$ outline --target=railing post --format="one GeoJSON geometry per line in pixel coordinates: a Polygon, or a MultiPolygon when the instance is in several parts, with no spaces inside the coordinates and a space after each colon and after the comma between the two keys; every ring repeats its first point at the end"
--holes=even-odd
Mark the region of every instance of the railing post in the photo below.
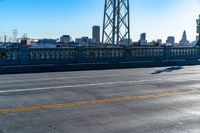
{"type": "Polygon", "coordinates": [[[81,47],[77,47],[76,49],[77,53],[76,62],[79,63],[83,62],[83,61],[85,58],[84,52],[85,48],[81,47]]]}
{"type": "Polygon", "coordinates": [[[25,65],[30,64],[29,55],[29,48],[27,47],[21,47],[19,50],[19,64],[21,65],[25,65]]]}
{"type": "Polygon", "coordinates": [[[171,60],[171,47],[164,46],[166,47],[162,48],[164,49],[164,59],[162,60],[171,60]]]}
{"type": "Polygon", "coordinates": [[[200,47],[197,47],[198,53],[197,51],[198,55],[198,59],[200,59],[200,47]]]}
{"type": "Polygon", "coordinates": [[[131,50],[131,48],[123,48],[124,50],[124,55],[123,56],[125,61],[128,61],[132,59],[131,50]]]}

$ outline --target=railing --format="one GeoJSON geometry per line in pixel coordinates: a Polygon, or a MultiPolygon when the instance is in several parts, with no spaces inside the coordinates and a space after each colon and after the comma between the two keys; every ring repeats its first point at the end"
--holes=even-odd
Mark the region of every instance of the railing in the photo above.
{"type": "Polygon", "coordinates": [[[149,48],[141,47],[135,47],[133,48],[4,48],[0,49],[0,64],[1,66],[6,65],[28,65],[51,64],[59,64],[80,63],[84,63],[107,62],[112,62],[133,61],[165,61],[188,60],[198,60],[200,57],[200,48],[196,47],[181,48],[167,47],[153,47],[149,48]]]}

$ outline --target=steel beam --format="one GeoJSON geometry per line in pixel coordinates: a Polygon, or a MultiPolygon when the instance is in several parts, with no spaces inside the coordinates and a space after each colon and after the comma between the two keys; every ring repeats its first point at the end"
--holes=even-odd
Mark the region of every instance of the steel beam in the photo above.
{"type": "Polygon", "coordinates": [[[130,21],[129,4],[129,0],[105,0],[104,15],[103,24],[103,28],[102,43],[108,45],[129,45],[130,43],[130,21]]]}

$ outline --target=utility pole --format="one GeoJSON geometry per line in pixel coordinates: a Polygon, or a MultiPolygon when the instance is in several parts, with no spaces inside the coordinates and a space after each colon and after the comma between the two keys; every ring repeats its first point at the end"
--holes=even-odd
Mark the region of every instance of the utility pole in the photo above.
{"type": "Polygon", "coordinates": [[[106,45],[107,45],[130,45],[130,21],[129,4],[129,0],[105,0],[104,15],[103,22],[103,26],[102,43],[106,45]],[[128,42],[125,44],[124,43],[124,42],[128,42]]]}
{"type": "Polygon", "coordinates": [[[8,43],[7,42],[7,35],[4,35],[4,44],[8,43]]]}

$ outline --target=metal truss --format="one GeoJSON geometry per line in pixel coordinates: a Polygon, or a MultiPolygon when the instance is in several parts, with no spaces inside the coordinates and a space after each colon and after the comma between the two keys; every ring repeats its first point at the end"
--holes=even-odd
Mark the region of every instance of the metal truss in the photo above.
{"type": "Polygon", "coordinates": [[[130,23],[129,4],[129,0],[105,0],[104,18],[103,21],[103,28],[102,43],[106,45],[129,45],[130,43],[130,23]]]}

